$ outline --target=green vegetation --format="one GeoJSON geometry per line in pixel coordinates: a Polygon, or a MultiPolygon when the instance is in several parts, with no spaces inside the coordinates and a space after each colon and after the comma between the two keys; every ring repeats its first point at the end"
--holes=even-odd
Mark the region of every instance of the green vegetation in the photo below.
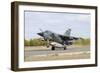
{"type": "Polygon", "coordinates": [[[25,40],[24,43],[25,46],[44,46],[46,43],[46,41],[44,41],[40,38],[36,39],[25,40]]]}
{"type": "Polygon", "coordinates": [[[90,45],[90,39],[88,37],[87,39],[83,39],[77,40],[74,42],[74,45],[90,45]]]}
{"type": "Polygon", "coordinates": [[[26,46],[30,46],[30,40],[24,40],[24,45],[26,46]]]}
{"type": "MultiPolygon", "coordinates": [[[[44,41],[40,38],[36,38],[36,39],[25,40],[24,43],[25,46],[44,46],[46,43],[46,41],[44,41]]],[[[90,45],[90,39],[88,38],[89,39],[85,39],[75,40],[73,44],[74,45],[90,45]]]]}

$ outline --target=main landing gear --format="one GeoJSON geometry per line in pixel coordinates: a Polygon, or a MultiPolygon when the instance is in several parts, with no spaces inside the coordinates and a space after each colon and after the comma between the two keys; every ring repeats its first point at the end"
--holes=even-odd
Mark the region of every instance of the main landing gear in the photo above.
{"type": "Polygon", "coordinates": [[[64,46],[64,50],[67,50],[67,47],[65,43],[64,46]]]}
{"type": "Polygon", "coordinates": [[[64,47],[64,50],[67,50],[67,47],[64,47]]]}

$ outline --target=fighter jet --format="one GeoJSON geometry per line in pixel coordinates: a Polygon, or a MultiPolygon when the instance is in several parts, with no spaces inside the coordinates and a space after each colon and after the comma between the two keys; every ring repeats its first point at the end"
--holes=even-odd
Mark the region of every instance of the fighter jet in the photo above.
{"type": "Polygon", "coordinates": [[[63,45],[61,46],[65,49],[63,50],[66,50],[68,45],[72,45],[73,44],[73,40],[77,40],[82,38],[70,36],[71,32],[71,29],[65,30],[67,31],[63,34],[65,35],[58,34],[48,30],[44,31],[43,32],[40,28],[41,32],[36,34],[40,35],[39,36],[43,37],[44,41],[48,42],[47,43],[47,47],[49,47],[51,45],[52,46],[51,50],[55,50],[55,48],[59,46],[55,45],[58,44],[63,45]]]}

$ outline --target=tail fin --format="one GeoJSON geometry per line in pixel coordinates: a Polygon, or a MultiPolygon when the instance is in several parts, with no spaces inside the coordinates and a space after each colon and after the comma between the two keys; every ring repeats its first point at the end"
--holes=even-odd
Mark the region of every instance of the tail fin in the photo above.
{"type": "Polygon", "coordinates": [[[71,29],[70,29],[66,30],[67,31],[63,34],[66,36],[70,36],[71,32],[71,29]]]}

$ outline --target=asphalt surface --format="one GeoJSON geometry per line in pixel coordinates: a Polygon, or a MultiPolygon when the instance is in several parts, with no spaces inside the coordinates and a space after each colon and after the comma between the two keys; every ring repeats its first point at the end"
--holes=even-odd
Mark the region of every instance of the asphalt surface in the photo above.
{"type": "MultiPolygon", "coordinates": [[[[81,52],[86,52],[90,51],[89,47],[84,47],[86,48],[69,48],[65,50],[61,49],[55,50],[47,49],[49,50],[25,50],[25,54],[24,52],[25,56],[40,55],[44,55],[53,54],[64,53],[68,53],[81,52]]],[[[57,48],[56,47],[56,49],[57,49],[57,48]]]]}

